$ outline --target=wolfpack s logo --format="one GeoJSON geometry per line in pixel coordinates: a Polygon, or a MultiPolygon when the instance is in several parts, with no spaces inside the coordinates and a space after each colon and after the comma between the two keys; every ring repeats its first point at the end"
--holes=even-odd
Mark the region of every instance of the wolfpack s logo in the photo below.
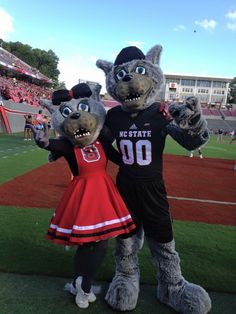
{"type": "Polygon", "coordinates": [[[87,146],[81,149],[81,151],[83,158],[86,162],[94,162],[99,160],[100,159],[100,155],[98,149],[94,145],[91,145],[87,146]]]}

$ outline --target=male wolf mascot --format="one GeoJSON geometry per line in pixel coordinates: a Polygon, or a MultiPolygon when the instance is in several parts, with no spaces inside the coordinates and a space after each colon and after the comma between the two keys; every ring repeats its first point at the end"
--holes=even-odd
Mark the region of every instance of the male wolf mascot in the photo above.
{"type": "Polygon", "coordinates": [[[199,104],[195,97],[188,97],[183,105],[174,104],[169,107],[170,119],[159,101],[162,97],[165,84],[164,75],[159,65],[160,55],[163,48],[159,45],[155,45],[145,56],[139,48],[133,46],[122,49],[114,63],[103,60],[97,60],[96,66],[104,71],[106,78],[106,86],[108,93],[121,104],[108,111],[105,124],[108,129],[110,141],[116,140],[117,147],[122,157],[122,161],[117,176],[117,186],[131,213],[139,230],[135,235],[126,239],[118,239],[115,253],[116,265],[116,272],[105,297],[107,302],[113,309],[121,311],[133,310],[136,306],[139,293],[139,284],[140,276],[138,258],[138,251],[142,243],[141,233],[143,229],[157,270],[157,297],[159,301],[171,307],[179,313],[190,314],[204,314],[209,312],[211,308],[211,301],[207,293],[202,287],[188,282],[181,274],[180,259],[175,249],[175,243],[172,230],[172,224],[163,177],[162,162],[166,136],[169,135],[173,138],[182,146],[189,150],[196,149],[208,140],[208,131],[206,122],[202,116],[199,104]]]}

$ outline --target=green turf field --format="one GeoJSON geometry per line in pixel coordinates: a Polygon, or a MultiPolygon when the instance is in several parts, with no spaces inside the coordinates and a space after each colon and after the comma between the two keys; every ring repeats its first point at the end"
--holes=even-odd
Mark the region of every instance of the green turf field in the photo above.
{"type": "MultiPolygon", "coordinates": [[[[73,249],[67,252],[63,247],[54,245],[44,239],[52,211],[45,209],[9,207],[0,205],[0,226],[1,230],[0,237],[1,256],[0,261],[0,313],[6,314],[15,313],[73,313],[82,311],[75,306],[73,298],[63,291],[63,285],[72,275],[73,249]]],[[[183,274],[189,280],[204,286],[210,293],[213,303],[213,309],[211,313],[220,314],[236,314],[236,227],[224,226],[190,222],[174,221],[174,229],[177,249],[180,255],[183,274]],[[186,242],[186,233],[189,237],[186,242]]],[[[0,184],[10,180],[15,177],[25,173],[47,162],[48,152],[40,149],[31,141],[23,141],[23,134],[6,135],[0,133],[0,184]]],[[[159,304],[155,297],[155,273],[147,247],[145,243],[140,253],[141,283],[142,283],[139,303],[134,313],[151,313],[169,314],[175,312],[159,304]]],[[[229,144],[230,137],[225,137],[221,143],[217,142],[216,136],[212,136],[203,149],[204,157],[231,159],[236,161],[236,142],[229,144]]],[[[113,255],[114,241],[110,240],[109,250],[104,264],[95,278],[105,290],[114,270],[114,260],[113,255]]],[[[87,313],[113,313],[105,304],[103,298],[104,291],[95,303],[88,308],[87,313]]],[[[172,140],[168,137],[165,154],[187,155],[189,153],[172,140]]]]}
{"type": "MultiPolygon", "coordinates": [[[[0,171],[1,175],[0,179],[0,183],[10,180],[15,177],[27,172],[34,168],[39,166],[47,162],[48,152],[37,147],[34,143],[34,141],[24,141],[22,132],[10,135],[0,133],[0,171]]],[[[216,136],[212,135],[207,143],[202,149],[204,157],[229,159],[236,160],[236,141],[229,145],[230,137],[228,136],[224,136],[223,141],[219,143],[216,136]]],[[[169,137],[167,137],[166,147],[164,152],[167,154],[184,155],[188,155],[188,152],[169,137]]]]}

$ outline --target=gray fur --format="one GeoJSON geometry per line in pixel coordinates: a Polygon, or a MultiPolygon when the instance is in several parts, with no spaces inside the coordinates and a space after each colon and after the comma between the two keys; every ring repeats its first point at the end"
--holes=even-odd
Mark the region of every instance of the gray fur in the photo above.
{"type": "Polygon", "coordinates": [[[101,102],[92,98],[97,98],[97,92],[94,92],[93,96],[89,98],[73,99],[67,102],[64,102],[59,105],[61,106],[54,106],[52,102],[48,100],[41,100],[40,102],[41,106],[46,107],[49,111],[51,114],[52,120],[52,124],[55,130],[59,135],[69,139],[74,144],[76,144],[71,136],[64,132],[64,123],[66,119],[62,114],[60,110],[61,107],[66,105],[67,106],[73,111],[70,115],[70,116],[74,113],[78,112],[78,104],[79,104],[81,100],[86,100],[89,104],[91,109],[89,113],[92,116],[96,118],[98,124],[94,133],[90,140],[91,143],[96,140],[103,126],[105,120],[106,112],[104,107],[101,102]]]}
{"type": "Polygon", "coordinates": [[[201,108],[200,106],[197,98],[191,96],[186,99],[184,105],[175,104],[171,104],[169,107],[169,111],[170,113],[173,117],[176,124],[177,125],[182,129],[188,130],[190,134],[197,135],[204,133],[207,129],[207,124],[201,113],[201,108]]]}
{"type": "Polygon", "coordinates": [[[96,99],[94,100],[100,101],[100,94],[102,86],[99,84],[88,84],[92,92],[92,95],[89,97],[94,99],[96,99]]]}
{"type": "MultiPolygon", "coordinates": [[[[135,68],[138,66],[144,66],[146,70],[147,74],[146,76],[150,78],[152,82],[152,86],[150,91],[149,91],[147,99],[145,99],[145,104],[137,110],[142,110],[148,107],[155,101],[161,100],[164,90],[165,83],[165,79],[162,71],[159,65],[160,59],[160,55],[162,50],[161,46],[157,45],[151,49],[147,54],[145,60],[135,60],[123,64],[122,67],[125,68],[128,73],[134,73],[135,68]]],[[[115,71],[117,71],[117,67],[114,67],[112,63],[104,60],[98,60],[96,64],[99,68],[103,70],[106,76],[106,87],[108,92],[113,98],[122,103],[121,99],[117,95],[115,90],[117,83],[115,76],[115,71]]]]}
{"type": "Polygon", "coordinates": [[[157,45],[153,47],[147,52],[145,59],[149,61],[154,64],[159,65],[160,65],[160,58],[162,51],[162,46],[158,45],[157,45]]]}
{"type": "Polygon", "coordinates": [[[45,108],[49,111],[51,115],[57,110],[57,106],[53,106],[52,101],[47,99],[40,99],[40,105],[45,108]]]}
{"type": "Polygon", "coordinates": [[[138,298],[139,292],[139,286],[140,276],[138,258],[138,251],[141,244],[139,238],[135,235],[129,238],[123,239],[117,238],[117,242],[115,254],[116,266],[116,272],[114,277],[112,281],[109,286],[105,299],[107,302],[114,310],[125,311],[133,310],[136,306],[138,298]]]}
{"type": "Polygon", "coordinates": [[[189,282],[185,280],[181,273],[179,254],[175,250],[175,244],[174,240],[168,243],[161,244],[150,238],[147,238],[148,244],[150,248],[154,262],[157,267],[158,280],[157,297],[161,302],[173,308],[180,313],[187,314],[205,314],[209,312],[211,308],[211,301],[207,292],[202,287],[189,282]]]}

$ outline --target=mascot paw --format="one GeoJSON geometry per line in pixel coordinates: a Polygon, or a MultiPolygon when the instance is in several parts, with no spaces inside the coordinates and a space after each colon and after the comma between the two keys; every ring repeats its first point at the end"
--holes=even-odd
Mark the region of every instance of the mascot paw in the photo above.
{"type": "Polygon", "coordinates": [[[157,296],[160,302],[164,303],[170,306],[175,310],[180,313],[185,314],[207,314],[211,309],[211,300],[207,292],[200,286],[184,281],[182,285],[177,285],[173,287],[165,287],[164,289],[160,285],[158,288],[157,296]]]}
{"type": "Polygon", "coordinates": [[[198,105],[198,99],[195,97],[193,96],[191,96],[187,98],[186,99],[185,103],[188,108],[194,111],[198,110],[199,109],[200,109],[198,105]]]}
{"type": "Polygon", "coordinates": [[[139,279],[135,278],[131,278],[130,276],[124,276],[120,275],[115,277],[114,276],[113,280],[110,285],[105,298],[106,301],[111,308],[118,311],[129,311],[135,309],[137,303],[139,292],[139,279]]]}
{"type": "Polygon", "coordinates": [[[175,104],[170,105],[169,108],[169,112],[170,114],[173,118],[176,124],[182,129],[190,130],[194,131],[195,130],[197,134],[205,129],[205,126],[204,121],[201,114],[201,109],[199,105],[198,100],[196,97],[188,97],[183,105],[175,104]]]}

